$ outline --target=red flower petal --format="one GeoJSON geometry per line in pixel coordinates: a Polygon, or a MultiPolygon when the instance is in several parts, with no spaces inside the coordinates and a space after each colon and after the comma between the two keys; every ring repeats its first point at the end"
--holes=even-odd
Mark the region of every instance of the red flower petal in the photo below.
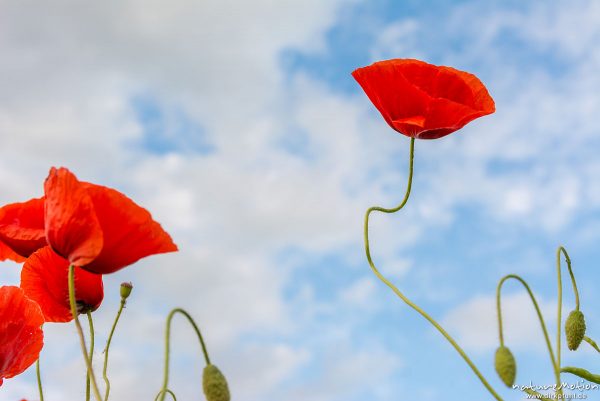
{"type": "Polygon", "coordinates": [[[44,322],[43,316],[39,306],[33,301],[27,298],[19,287],[3,286],[0,290],[0,386],[4,379],[13,377],[23,372],[38,359],[43,343],[43,333],[41,327],[44,322]]]}
{"type": "MultiPolygon", "coordinates": [[[[37,302],[40,306],[47,322],[67,322],[73,319],[69,303],[68,278],[69,261],[56,254],[48,245],[34,253],[26,260],[21,273],[21,287],[27,296],[37,302]]],[[[77,267],[75,271],[75,296],[80,312],[88,309],[96,310],[100,305],[104,297],[102,276],[89,272],[77,267]]]]}
{"type": "Polygon", "coordinates": [[[469,122],[477,118],[495,112],[495,105],[486,88],[475,75],[448,67],[432,65],[418,60],[406,59],[395,59],[375,63],[369,66],[357,69],[352,74],[389,125],[395,130],[409,137],[428,139],[438,138],[449,134],[461,128],[469,122]]]}
{"type": "Polygon", "coordinates": [[[26,258],[21,256],[12,250],[12,249],[2,242],[0,242],[0,261],[11,260],[15,262],[19,263],[23,262],[26,258]]]}
{"type": "Polygon", "coordinates": [[[135,203],[123,194],[113,189],[89,183],[83,183],[92,201],[104,235],[104,246],[99,256],[82,268],[92,272],[104,274],[112,273],[145,257],[150,255],[177,251],[177,247],[173,242],[171,238],[153,218],[148,211],[135,203]]]}
{"type": "Polygon", "coordinates": [[[103,245],[103,235],[90,198],[84,187],[70,171],[64,168],[52,168],[44,186],[46,198],[45,209],[45,228],[47,241],[54,251],[67,259],[73,264],[79,266],[87,264],[99,255],[103,245]]]}
{"type": "MultiPolygon", "coordinates": [[[[6,205],[0,208],[0,241],[18,255],[23,257],[27,257],[38,249],[46,245],[44,229],[44,198],[32,199],[26,202],[6,205]]],[[[0,251],[0,256],[17,261],[10,253],[6,252],[0,251]]]]}

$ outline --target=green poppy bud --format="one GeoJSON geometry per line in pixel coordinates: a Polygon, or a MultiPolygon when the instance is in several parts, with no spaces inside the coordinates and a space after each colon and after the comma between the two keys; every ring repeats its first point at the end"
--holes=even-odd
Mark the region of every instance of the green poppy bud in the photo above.
{"type": "Polygon", "coordinates": [[[497,373],[506,386],[510,388],[514,385],[515,380],[516,376],[516,363],[515,359],[510,350],[507,347],[501,346],[497,350],[495,356],[495,369],[497,373]]]}
{"type": "Polygon", "coordinates": [[[133,287],[131,282],[123,282],[120,287],[120,292],[121,298],[125,300],[126,299],[129,297],[132,291],[133,287]]]}
{"type": "Polygon", "coordinates": [[[573,310],[569,315],[566,321],[565,326],[566,335],[568,348],[573,351],[577,349],[581,343],[585,335],[586,327],[584,316],[582,312],[578,310],[573,310]]]}
{"type": "Polygon", "coordinates": [[[206,397],[207,401],[230,401],[230,394],[227,382],[224,376],[216,366],[209,364],[204,368],[203,375],[203,390],[206,397]]]}

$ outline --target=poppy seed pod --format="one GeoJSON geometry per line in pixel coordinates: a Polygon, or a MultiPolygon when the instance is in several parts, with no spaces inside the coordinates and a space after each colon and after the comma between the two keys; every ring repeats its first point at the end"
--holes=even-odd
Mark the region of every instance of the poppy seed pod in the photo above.
{"type": "Polygon", "coordinates": [[[209,364],[204,368],[203,375],[203,388],[207,401],[230,401],[230,394],[227,382],[224,376],[216,366],[209,364]]]}
{"type": "Polygon", "coordinates": [[[586,327],[584,316],[582,312],[578,310],[573,310],[569,315],[566,321],[565,326],[566,335],[568,348],[573,351],[577,349],[581,343],[585,335],[586,327]]]}
{"type": "Polygon", "coordinates": [[[127,299],[130,295],[132,291],[133,287],[132,283],[130,282],[123,282],[120,286],[120,295],[123,300],[127,299]]]}
{"type": "Polygon", "coordinates": [[[497,373],[501,379],[505,384],[509,388],[513,386],[515,381],[516,375],[516,363],[515,359],[510,350],[507,347],[501,346],[497,349],[495,356],[495,369],[497,373]]]}

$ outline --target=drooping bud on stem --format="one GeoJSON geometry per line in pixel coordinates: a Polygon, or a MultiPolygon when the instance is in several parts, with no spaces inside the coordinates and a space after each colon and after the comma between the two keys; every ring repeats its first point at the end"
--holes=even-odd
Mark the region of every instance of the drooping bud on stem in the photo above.
{"type": "Polygon", "coordinates": [[[122,299],[125,300],[129,297],[132,291],[133,287],[132,283],[130,282],[123,282],[120,287],[120,294],[122,299]]]}
{"type": "Polygon", "coordinates": [[[566,335],[568,348],[573,351],[577,349],[581,343],[585,335],[586,327],[584,316],[582,312],[578,310],[573,310],[569,315],[566,321],[565,326],[566,335]]]}
{"type": "Polygon", "coordinates": [[[495,356],[495,369],[497,373],[506,386],[510,388],[514,385],[515,380],[516,376],[516,362],[514,356],[508,348],[504,346],[500,346],[497,350],[495,356]]]}
{"type": "Polygon", "coordinates": [[[206,397],[207,401],[230,401],[230,394],[227,382],[224,376],[221,372],[215,365],[209,364],[204,368],[203,375],[203,390],[206,397]]]}

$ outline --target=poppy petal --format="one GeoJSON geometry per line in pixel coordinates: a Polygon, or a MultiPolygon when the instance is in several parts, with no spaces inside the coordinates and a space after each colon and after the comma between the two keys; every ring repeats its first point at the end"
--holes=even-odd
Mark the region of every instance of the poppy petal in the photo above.
{"type": "Polygon", "coordinates": [[[44,322],[42,312],[36,302],[27,298],[21,288],[10,286],[1,286],[0,291],[0,386],[4,379],[13,377],[23,372],[36,361],[43,346],[43,333],[41,327],[44,322]]]}
{"type": "Polygon", "coordinates": [[[9,247],[7,245],[0,241],[0,261],[10,260],[18,263],[22,263],[26,258],[20,255],[15,252],[9,247]]]}
{"type": "MultiPolygon", "coordinates": [[[[23,257],[27,257],[38,249],[46,245],[44,229],[44,198],[35,198],[26,202],[9,204],[0,208],[0,241],[18,255],[23,257]]],[[[0,251],[0,256],[6,255],[6,258],[17,261],[9,253],[0,251]]]]}
{"type": "Polygon", "coordinates": [[[152,218],[150,213],[123,194],[116,190],[102,186],[89,183],[83,183],[92,201],[104,235],[104,246],[100,254],[90,263],[82,268],[95,273],[106,274],[114,272],[144,257],[156,254],[178,251],[169,234],[152,218]]]}
{"type": "Polygon", "coordinates": [[[46,198],[45,209],[45,230],[48,243],[55,252],[67,259],[73,264],[79,266],[89,263],[100,253],[103,245],[103,234],[94,210],[94,206],[85,188],[67,168],[52,168],[44,185],[46,198]]]}
{"type": "MultiPolygon", "coordinates": [[[[21,287],[27,296],[37,302],[40,306],[47,322],[67,322],[73,320],[69,301],[68,278],[69,261],[56,254],[48,245],[33,254],[25,261],[21,274],[21,287]]],[[[76,301],[80,310],[96,310],[100,305],[104,297],[102,276],[86,271],[76,266],[75,271],[75,293],[76,301]]]]}

